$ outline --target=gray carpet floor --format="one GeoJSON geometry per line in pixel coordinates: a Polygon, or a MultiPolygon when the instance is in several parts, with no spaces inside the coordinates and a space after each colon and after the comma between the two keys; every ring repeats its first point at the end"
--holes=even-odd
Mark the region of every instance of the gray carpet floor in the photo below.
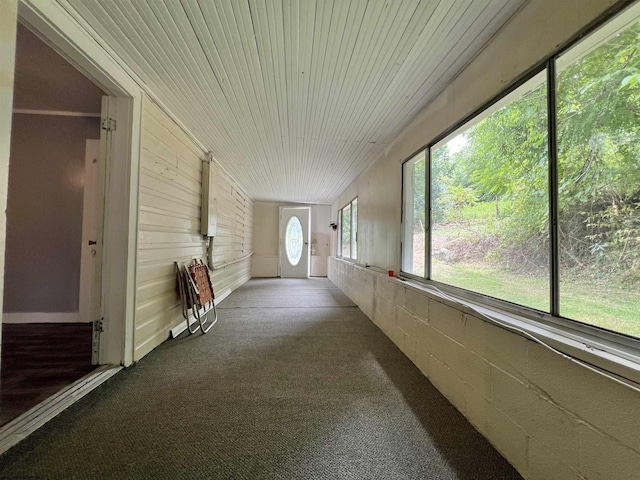
{"type": "Polygon", "coordinates": [[[193,478],[268,479],[515,479],[521,478],[490,444],[465,420],[375,325],[327,279],[253,279],[232,294],[219,305],[219,323],[206,335],[184,336],[164,343],[131,368],[126,369],[0,457],[0,478],[59,479],[189,479],[193,478]]]}

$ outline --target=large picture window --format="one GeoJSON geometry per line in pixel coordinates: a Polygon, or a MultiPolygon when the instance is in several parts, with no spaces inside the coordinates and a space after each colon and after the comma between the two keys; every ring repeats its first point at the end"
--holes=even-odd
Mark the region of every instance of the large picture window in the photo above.
{"type": "Polygon", "coordinates": [[[402,272],[467,291],[476,297],[494,298],[529,309],[640,338],[640,319],[636,310],[640,302],[640,22],[640,8],[637,4],[549,62],[536,74],[428,148],[403,163],[402,272]]]}
{"type": "Polygon", "coordinates": [[[544,71],[431,148],[431,205],[432,209],[431,254],[431,279],[537,309],[549,311],[549,230],[547,114],[547,90],[544,71]]]}
{"type": "Polygon", "coordinates": [[[559,300],[560,315],[640,338],[640,155],[640,25],[637,21],[620,30],[618,24],[627,22],[621,17],[559,57],[557,63],[558,199],[559,269],[560,273],[559,300]]]}
{"type": "Polygon", "coordinates": [[[357,259],[357,197],[353,201],[338,211],[338,256],[340,257],[354,260],[357,259]]]}

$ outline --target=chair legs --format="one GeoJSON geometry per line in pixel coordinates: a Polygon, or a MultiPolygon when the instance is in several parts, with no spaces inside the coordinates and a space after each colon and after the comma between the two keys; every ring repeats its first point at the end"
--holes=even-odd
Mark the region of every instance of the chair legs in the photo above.
{"type": "MultiPolygon", "coordinates": [[[[184,265],[179,262],[175,262],[177,272],[179,293],[180,292],[182,314],[187,323],[187,328],[190,334],[195,334],[199,329],[203,334],[208,332],[217,322],[217,313],[215,305],[215,300],[207,269],[206,274],[206,283],[200,282],[200,289],[194,280],[190,267],[184,265]],[[209,298],[211,299],[201,304],[200,298],[209,298]],[[202,292],[201,289],[211,289],[207,292],[202,292]],[[210,313],[213,313],[213,319],[210,319],[210,313]]],[[[196,262],[192,265],[202,270],[201,263],[196,262]]]]}

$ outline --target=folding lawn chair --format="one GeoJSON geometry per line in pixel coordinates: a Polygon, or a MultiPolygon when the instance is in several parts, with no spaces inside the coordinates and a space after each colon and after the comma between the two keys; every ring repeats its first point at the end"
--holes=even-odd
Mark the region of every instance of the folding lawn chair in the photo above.
{"type": "Polygon", "coordinates": [[[207,333],[217,321],[217,313],[215,305],[215,297],[209,273],[208,267],[201,261],[194,260],[191,264],[185,265],[180,262],[175,262],[176,267],[178,274],[178,282],[181,300],[182,313],[187,323],[187,328],[191,334],[195,333],[199,328],[203,333],[207,333]],[[209,320],[209,314],[213,311],[213,319],[209,320]],[[193,329],[192,324],[197,324],[193,329]]]}

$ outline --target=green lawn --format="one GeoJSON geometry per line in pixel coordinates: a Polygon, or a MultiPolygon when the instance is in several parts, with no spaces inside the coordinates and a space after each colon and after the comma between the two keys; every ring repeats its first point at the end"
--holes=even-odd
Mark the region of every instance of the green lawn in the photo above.
{"type": "MultiPolygon", "coordinates": [[[[640,338],[640,292],[608,287],[580,281],[563,281],[561,285],[561,312],[562,316],[640,338]]],[[[531,278],[527,276],[517,275],[488,267],[454,265],[433,261],[433,279],[442,282],[543,311],[549,311],[549,284],[547,278],[531,278]]]]}

